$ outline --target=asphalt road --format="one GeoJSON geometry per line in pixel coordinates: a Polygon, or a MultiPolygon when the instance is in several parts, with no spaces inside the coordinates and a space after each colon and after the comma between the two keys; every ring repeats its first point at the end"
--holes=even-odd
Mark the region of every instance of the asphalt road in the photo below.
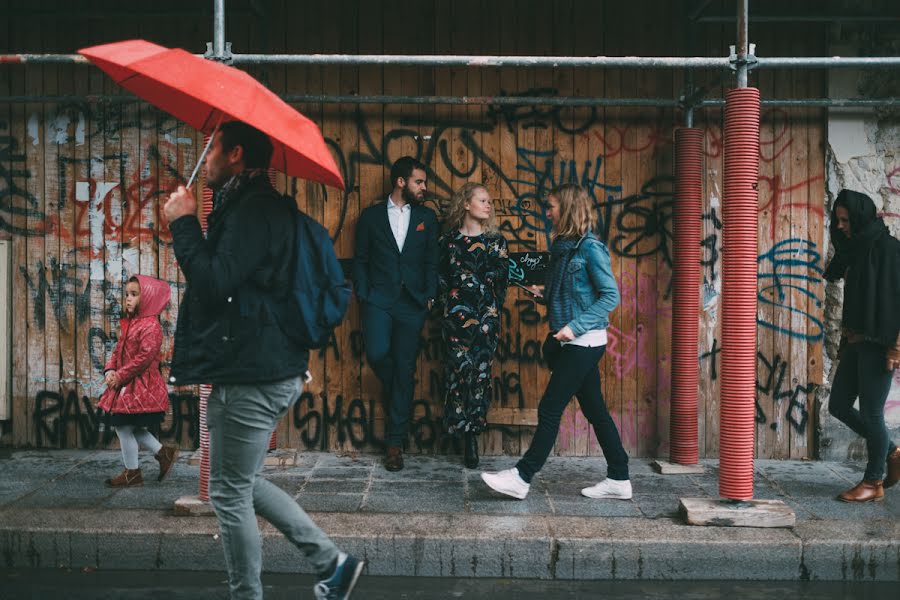
{"type": "MultiPolygon", "coordinates": [[[[884,600],[896,598],[897,583],[784,582],[650,581],[583,581],[577,582],[532,580],[363,577],[352,600],[453,600],[463,598],[489,598],[493,600],[586,600],[590,599],[617,600],[712,600],[716,599],[739,600],[750,598],[754,600],[884,600]]],[[[0,600],[199,600],[228,599],[223,573],[175,571],[155,572],[0,569],[0,600]]],[[[312,598],[313,577],[278,574],[264,576],[265,600],[294,600],[312,598]]]]}

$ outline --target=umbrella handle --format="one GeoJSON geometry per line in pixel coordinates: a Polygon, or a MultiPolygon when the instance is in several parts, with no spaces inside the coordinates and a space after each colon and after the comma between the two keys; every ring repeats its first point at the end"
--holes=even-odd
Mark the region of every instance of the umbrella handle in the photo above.
{"type": "Polygon", "coordinates": [[[185,187],[189,189],[193,184],[196,178],[200,168],[209,150],[225,114],[220,113],[219,118],[214,129],[209,138],[202,153],[198,159],[198,161],[185,187]]]}

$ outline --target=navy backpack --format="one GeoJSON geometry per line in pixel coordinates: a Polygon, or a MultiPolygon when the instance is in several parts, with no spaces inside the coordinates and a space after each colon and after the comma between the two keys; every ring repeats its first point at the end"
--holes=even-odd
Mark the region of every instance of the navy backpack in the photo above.
{"type": "Polygon", "coordinates": [[[351,294],[350,285],[346,282],[327,230],[320,224],[297,208],[294,199],[289,198],[295,209],[296,236],[295,241],[296,251],[291,291],[297,305],[299,317],[289,333],[302,347],[309,349],[322,348],[328,344],[334,328],[341,323],[347,310],[351,294]]]}

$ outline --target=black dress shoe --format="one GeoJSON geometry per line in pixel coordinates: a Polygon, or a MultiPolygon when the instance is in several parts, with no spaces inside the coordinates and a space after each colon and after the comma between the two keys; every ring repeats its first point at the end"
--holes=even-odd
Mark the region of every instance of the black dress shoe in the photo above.
{"type": "Polygon", "coordinates": [[[399,447],[388,447],[384,463],[386,470],[394,472],[402,470],[404,467],[404,463],[402,449],[399,447]]]}
{"type": "Polygon", "coordinates": [[[478,435],[471,432],[466,432],[464,446],[464,463],[467,468],[473,469],[477,467],[479,463],[478,444],[478,435]]]}

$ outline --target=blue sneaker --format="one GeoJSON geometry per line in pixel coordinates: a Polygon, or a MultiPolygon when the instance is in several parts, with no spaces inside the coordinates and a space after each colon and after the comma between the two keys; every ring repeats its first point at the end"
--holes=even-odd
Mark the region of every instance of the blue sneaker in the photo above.
{"type": "Polygon", "coordinates": [[[332,575],[327,579],[319,580],[314,587],[315,600],[348,600],[366,563],[343,552],[339,552],[335,569],[332,575]]]}

